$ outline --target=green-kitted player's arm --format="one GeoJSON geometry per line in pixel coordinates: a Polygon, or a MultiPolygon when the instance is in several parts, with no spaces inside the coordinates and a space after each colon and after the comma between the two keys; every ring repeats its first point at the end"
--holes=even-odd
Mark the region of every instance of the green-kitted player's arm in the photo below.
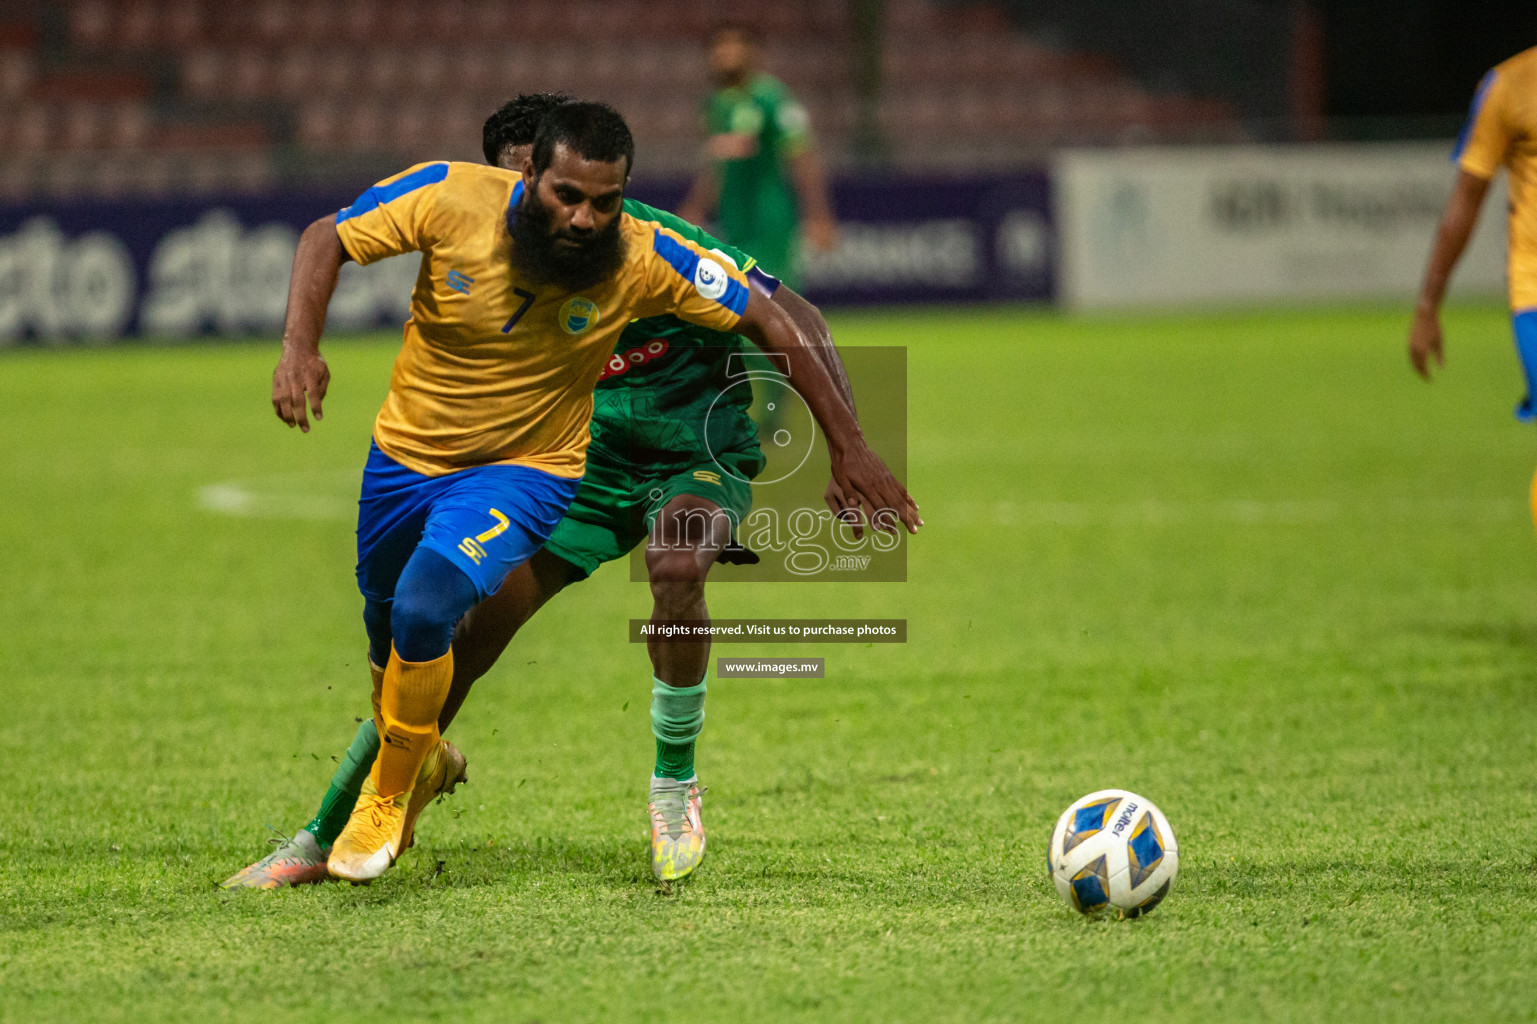
{"type": "MultiPolygon", "coordinates": [[[[771,296],[816,343],[815,351],[819,360],[823,362],[850,410],[854,410],[852,391],[845,369],[833,343],[830,330],[816,307],[786,286],[774,281],[771,296]]],[[[658,223],[704,248],[724,253],[745,273],[757,267],[756,258],[717,239],[704,230],[676,215],[627,198],[624,202],[625,212],[640,220],[658,223]]]]}
{"type": "Polygon", "coordinates": [[[796,190],[805,238],[815,248],[823,252],[832,250],[836,243],[836,229],[830,187],[824,168],[815,150],[808,115],[803,105],[781,85],[770,97],[770,114],[778,128],[778,155],[784,160],[796,190]]]}

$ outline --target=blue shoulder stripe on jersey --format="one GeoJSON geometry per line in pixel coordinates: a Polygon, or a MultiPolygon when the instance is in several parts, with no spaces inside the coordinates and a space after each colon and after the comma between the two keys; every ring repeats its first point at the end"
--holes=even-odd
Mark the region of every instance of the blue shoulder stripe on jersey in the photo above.
{"type": "Polygon", "coordinates": [[[350,206],[338,212],[336,218],[337,224],[364,214],[420,188],[444,181],[449,169],[449,163],[443,162],[428,165],[385,185],[377,185],[367,190],[350,206]]]}
{"type": "Polygon", "coordinates": [[[754,265],[745,273],[749,280],[757,284],[767,295],[772,296],[781,285],[781,280],[765,272],[759,266],[754,265]]]}
{"type": "Polygon", "coordinates": [[[512,233],[516,219],[518,207],[524,191],[524,182],[520,179],[515,184],[510,196],[504,219],[508,232],[512,233]]]}
{"type": "Polygon", "coordinates": [[[1481,80],[1477,88],[1471,105],[1469,114],[1455,142],[1450,160],[1454,163],[1459,161],[1469,141],[1488,91],[1496,78],[1496,70],[1490,69],[1481,80]]]}
{"type": "MultiPolygon", "coordinates": [[[[653,233],[655,251],[679,274],[697,287],[696,276],[700,257],[694,250],[656,229],[653,233]]],[[[747,288],[728,274],[726,291],[715,301],[740,316],[745,312],[749,297],[747,288]]]]}

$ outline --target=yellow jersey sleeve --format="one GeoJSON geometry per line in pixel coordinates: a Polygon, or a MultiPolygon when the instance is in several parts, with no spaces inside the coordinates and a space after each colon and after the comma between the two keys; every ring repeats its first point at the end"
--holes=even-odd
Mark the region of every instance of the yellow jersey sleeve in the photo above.
{"type": "Polygon", "coordinates": [[[1460,169],[1483,179],[1492,179],[1505,161],[1513,138],[1507,111],[1508,104],[1506,76],[1497,68],[1488,72],[1480,82],[1476,91],[1468,119],[1459,137],[1453,156],[1454,161],[1460,169]]]}
{"type": "Polygon", "coordinates": [[[368,189],[353,204],[336,213],[336,231],[347,253],[358,263],[366,265],[388,257],[414,251],[427,251],[436,240],[433,220],[450,167],[448,162],[434,162],[415,166],[368,189]]]}
{"type": "Polygon", "coordinates": [[[728,333],[733,331],[746,309],[749,297],[748,279],[736,267],[727,265],[696,243],[669,229],[657,225],[652,227],[651,247],[644,260],[644,281],[641,295],[631,314],[635,318],[670,314],[703,327],[728,333]]]}

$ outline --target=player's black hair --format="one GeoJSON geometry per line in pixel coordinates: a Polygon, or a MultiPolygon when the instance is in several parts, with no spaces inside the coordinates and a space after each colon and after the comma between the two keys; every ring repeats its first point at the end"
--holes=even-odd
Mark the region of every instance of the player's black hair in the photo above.
{"type": "Polygon", "coordinates": [[[510,146],[531,145],[534,141],[540,121],[549,111],[562,104],[574,101],[572,97],[564,93],[539,92],[521,94],[503,104],[485,121],[483,129],[483,153],[488,164],[498,165],[503,151],[510,146]]]}
{"type": "Polygon", "coordinates": [[[626,176],[633,166],[634,152],[633,137],[623,117],[613,108],[598,102],[576,101],[561,104],[548,111],[540,122],[533,144],[532,164],[536,175],[549,168],[557,144],[563,144],[584,159],[603,162],[626,161],[626,176]]]}

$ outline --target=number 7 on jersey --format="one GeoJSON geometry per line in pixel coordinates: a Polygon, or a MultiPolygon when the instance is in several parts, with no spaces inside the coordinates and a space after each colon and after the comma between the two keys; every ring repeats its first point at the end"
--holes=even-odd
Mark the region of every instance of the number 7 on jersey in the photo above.
{"type": "Polygon", "coordinates": [[[502,333],[509,333],[524,315],[533,303],[535,296],[532,292],[519,288],[513,288],[514,294],[522,298],[523,302],[501,330],[502,333]]]}

